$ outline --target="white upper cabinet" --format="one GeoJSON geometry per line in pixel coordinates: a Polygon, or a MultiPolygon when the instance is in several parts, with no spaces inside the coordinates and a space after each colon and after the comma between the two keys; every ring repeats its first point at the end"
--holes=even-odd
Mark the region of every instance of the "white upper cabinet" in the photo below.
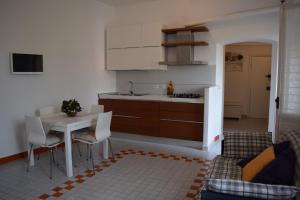
{"type": "Polygon", "coordinates": [[[162,26],[160,23],[152,23],[150,24],[139,24],[124,26],[112,27],[108,28],[106,34],[107,42],[106,57],[107,55],[106,65],[106,69],[111,70],[141,70],[162,69],[166,69],[166,66],[159,65],[159,61],[163,60],[164,56],[163,57],[164,52],[161,46],[162,34],[161,30],[162,26]]]}
{"type": "Polygon", "coordinates": [[[130,26],[111,27],[107,29],[107,49],[129,48],[138,47],[142,46],[142,38],[141,34],[142,30],[142,26],[140,25],[128,25],[130,26]]]}
{"type": "Polygon", "coordinates": [[[157,61],[158,60],[160,61],[164,59],[164,48],[160,47],[145,47],[147,48],[143,48],[142,58],[144,62],[143,68],[150,70],[153,69],[153,70],[158,69],[166,69],[166,66],[162,65],[159,65],[157,61]]]}
{"type": "Polygon", "coordinates": [[[107,61],[106,59],[107,65],[107,69],[113,70],[118,69],[120,69],[123,65],[125,58],[124,49],[111,49],[107,51],[107,61]]]}
{"type": "Polygon", "coordinates": [[[162,38],[163,35],[161,31],[162,27],[162,24],[160,23],[152,23],[150,24],[143,24],[142,27],[142,46],[147,47],[159,47],[161,46],[162,38]]]}
{"type": "Polygon", "coordinates": [[[141,25],[132,25],[128,26],[124,26],[123,28],[123,31],[119,34],[122,34],[121,38],[123,39],[125,46],[125,48],[141,47],[142,43],[142,38],[141,33],[142,29],[141,25]]]}
{"type": "Polygon", "coordinates": [[[112,27],[107,29],[106,33],[107,49],[121,48],[125,48],[125,43],[123,38],[122,37],[122,27],[112,27]]]}

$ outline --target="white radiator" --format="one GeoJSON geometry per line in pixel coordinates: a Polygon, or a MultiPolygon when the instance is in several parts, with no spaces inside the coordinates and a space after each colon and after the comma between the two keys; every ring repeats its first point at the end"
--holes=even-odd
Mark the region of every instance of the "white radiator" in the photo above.
{"type": "Polygon", "coordinates": [[[240,102],[225,102],[224,105],[224,118],[233,118],[240,119],[241,117],[241,107],[240,102]]]}

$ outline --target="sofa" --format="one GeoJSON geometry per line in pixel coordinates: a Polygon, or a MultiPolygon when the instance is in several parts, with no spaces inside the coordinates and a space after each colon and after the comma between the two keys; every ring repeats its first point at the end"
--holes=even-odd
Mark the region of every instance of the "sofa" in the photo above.
{"type": "Polygon", "coordinates": [[[258,132],[230,132],[224,133],[224,139],[222,143],[222,154],[216,157],[213,161],[206,178],[204,185],[199,192],[199,199],[206,200],[250,200],[266,199],[270,200],[281,199],[297,200],[300,199],[300,134],[293,131],[286,131],[280,135],[278,142],[286,141],[290,141],[290,147],[294,150],[296,158],[296,162],[294,180],[294,186],[280,185],[274,185],[258,183],[248,182],[242,180],[242,168],[237,163],[246,158],[257,155],[272,145],[272,139],[271,134],[258,132]]]}

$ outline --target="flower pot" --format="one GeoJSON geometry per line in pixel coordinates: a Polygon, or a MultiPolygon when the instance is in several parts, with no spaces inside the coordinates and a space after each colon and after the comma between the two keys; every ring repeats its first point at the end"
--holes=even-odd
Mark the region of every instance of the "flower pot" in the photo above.
{"type": "Polygon", "coordinates": [[[71,112],[66,114],[68,115],[66,116],[71,117],[75,117],[77,114],[77,112],[71,112]]]}

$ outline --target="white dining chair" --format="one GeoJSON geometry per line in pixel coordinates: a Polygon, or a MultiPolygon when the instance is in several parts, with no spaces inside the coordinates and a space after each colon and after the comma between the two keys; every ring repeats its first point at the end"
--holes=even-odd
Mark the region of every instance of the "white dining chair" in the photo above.
{"type": "MultiPolygon", "coordinates": [[[[41,108],[37,111],[39,111],[39,116],[42,117],[47,117],[52,116],[56,114],[61,113],[60,110],[61,109],[57,106],[47,106],[42,108],[41,108]]],[[[51,130],[45,133],[48,135],[49,134],[55,135],[54,136],[63,138],[64,137],[63,133],[56,131],[51,130]]],[[[40,156],[40,155],[38,152],[38,160],[40,156]]],[[[62,150],[63,152],[63,148],[61,148],[62,150]]]]}
{"type": "Polygon", "coordinates": [[[113,160],[115,160],[115,157],[113,152],[111,143],[110,139],[111,133],[110,128],[112,116],[112,112],[107,112],[105,113],[99,113],[97,120],[97,123],[95,131],[89,131],[84,133],[78,134],[75,135],[74,140],[82,143],[87,144],[87,149],[88,159],[91,159],[94,174],[95,174],[95,170],[93,154],[93,145],[104,141],[107,139],[109,143],[110,151],[111,151],[113,160]]]}
{"type": "Polygon", "coordinates": [[[48,106],[46,107],[40,108],[39,111],[39,116],[42,117],[54,115],[60,112],[58,107],[54,106],[48,106]]]}
{"type": "MultiPolygon", "coordinates": [[[[89,111],[90,114],[96,114],[103,113],[104,111],[104,106],[102,105],[92,104],[89,111]]],[[[79,135],[83,133],[94,131],[95,131],[96,127],[97,126],[93,126],[91,127],[86,128],[79,130],[78,130],[72,133],[72,138],[75,138],[79,135]]],[[[80,158],[82,156],[80,148],[80,146],[77,142],[77,147],[80,158]]]]}
{"type": "Polygon", "coordinates": [[[33,152],[34,146],[48,148],[50,155],[50,179],[52,179],[52,163],[56,161],[55,160],[53,151],[55,150],[57,146],[63,143],[63,140],[60,138],[50,134],[46,135],[40,118],[39,117],[29,116],[25,116],[25,120],[26,130],[28,138],[28,142],[29,148],[28,157],[27,172],[29,172],[30,160],[33,152]]]}

